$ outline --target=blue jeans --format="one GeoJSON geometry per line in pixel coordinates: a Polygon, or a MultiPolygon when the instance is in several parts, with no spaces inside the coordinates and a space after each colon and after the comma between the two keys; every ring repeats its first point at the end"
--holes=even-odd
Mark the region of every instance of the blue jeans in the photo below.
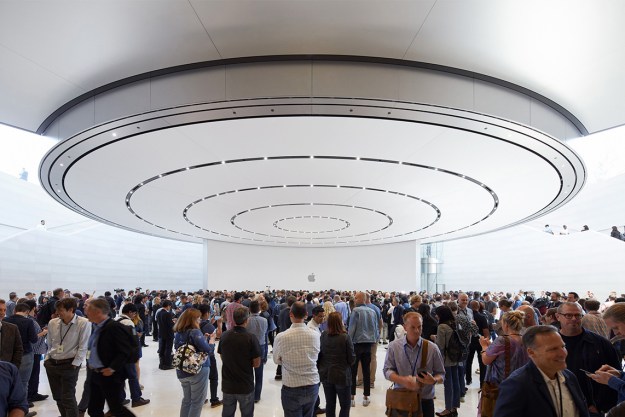
{"type": "Polygon", "coordinates": [[[31,352],[25,353],[22,358],[21,364],[18,371],[20,379],[24,389],[24,393],[28,393],[28,387],[31,373],[32,373],[34,358],[32,351],[31,352]]]}
{"type": "Polygon", "coordinates": [[[183,396],[180,413],[180,417],[200,417],[202,407],[207,396],[208,385],[209,367],[202,367],[202,369],[198,374],[188,377],[179,379],[183,390],[183,396]]]}
{"type": "Polygon", "coordinates": [[[234,417],[236,410],[238,401],[241,413],[241,417],[253,417],[254,413],[254,393],[253,391],[248,394],[233,394],[223,393],[223,400],[222,417],[234,417]]]}
{"type": "MultiPolygon", "coordinates": [[[[137,376],[136,368],[134,363],[125,363],[124,367],[127,376],[129,389],[130,390],[131,398],[133,401],[137,400],[142,397],[142,393],[137,376]]],[[[124,400],[126,396],[124,391],[124,400]]]]}
{"type": "Polygon", "coordinates": [[[465,396],[465,391],[466,387],[465,380],[465,370],[466,368],[464,363],[460,363],[458,367],[458,374],[460,390],[460,396],[463,397],[465,396]]]}
{"type": "Polygon", "coordinates": [[[319,384],[314,384],[314,385],[295,387],[291,387],[283,386],[281,393],[281,400],[284,413],[284,417],[312,417],[314,413],[314,406],[318,396],[319,388],[319,384]]]}
{"type": "Polygon", "coordinates": [[[460,408],[460,386],[458,378],[458,365],[455,366],[445,367],[444,390],[445,404],[445,408],[450,411],[455,408],[460,408]]]}
{"type": "Polygon", "coordinates": [[[326,401],[326,417],[336,417],[336,398],[338,397],[340,408],[339,417],[349,417],[351,403],[350,386],[346,385],[339,385],[328,383],[324,383],[323,385],[326,401]]]}

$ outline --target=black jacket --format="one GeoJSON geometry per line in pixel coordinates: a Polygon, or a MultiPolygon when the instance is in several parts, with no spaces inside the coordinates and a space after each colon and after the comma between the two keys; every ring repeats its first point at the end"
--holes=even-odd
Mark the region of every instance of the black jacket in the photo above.
{"type": "Polygon", "coordinates": [[[127,335],[124,325],[112,319],[108,320],[100,331],[97,346],[98,355],[105,368],[112,368],[117,372],[123,370],[125,364],[129,361],[133,348],[127,335]]]}
{"type": "MultiPolygon", "coordinates": [[[[494,413],[498,417],[526,417],[530,416],[551,417],[557,417],[556,409],[544,379],[538,368],[531,362],[513,372],[508,378],[501,383],[494,413]]],[[[563,372],[566,379],[565,383],[579,411],[579,417],[587,417],[589,414],[587,406],[576,377],[569,371],[565,369],[563,372]]]]}
{"type": "Polygon", "coordinates": [[[352,378],[351,373],[351,367],[355,359],[354,348],[351,340],[348,334],[330,335],[325,331],[321,334],[320,345],[320,351],[317,363],[321,382],[339,385],[351,385],[352,378]]]}

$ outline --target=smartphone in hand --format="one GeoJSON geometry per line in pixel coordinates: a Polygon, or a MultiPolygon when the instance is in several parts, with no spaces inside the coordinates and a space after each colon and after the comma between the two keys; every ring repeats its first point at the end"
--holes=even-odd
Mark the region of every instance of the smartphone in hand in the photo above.
{"type": "Polygon", "coordinates": [[[591,376],[595,374],[593,373],[588,371],[580,368],[580,371],[584,372],[586,375],[590,377],[591,376]]]}

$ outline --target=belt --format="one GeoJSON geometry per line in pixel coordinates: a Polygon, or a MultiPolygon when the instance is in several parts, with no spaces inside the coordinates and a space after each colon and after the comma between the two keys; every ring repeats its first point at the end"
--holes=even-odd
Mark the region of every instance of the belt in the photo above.
{"type": "Polygon", "coordinates": [[[104,368],[97,368],[89,367],[88,369],[93,372],[100,373],[101,373],[103,369],[106,369],[104,368]]]}
{"type": "Polygon", "coordinates": [[[52,358],[48,358],[46,361],[53,365],[64,365],[73,362],[74,358],[72,358],[57,360],[52,358]]]}

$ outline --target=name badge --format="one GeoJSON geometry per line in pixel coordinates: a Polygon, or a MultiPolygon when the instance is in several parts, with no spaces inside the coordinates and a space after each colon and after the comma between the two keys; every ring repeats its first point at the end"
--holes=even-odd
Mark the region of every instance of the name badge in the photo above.
{"type": "Polygon", "coordinates": [[[63,345],[59,345],[57,351],[59,353],[63,353],[64,351],[64,347],[63,345]]]}
{"type": "Polygon", "coordinates": [[[92,351],[88,350],[86,355],[86,359],[89,360],[91,352],[92,351]]]}

